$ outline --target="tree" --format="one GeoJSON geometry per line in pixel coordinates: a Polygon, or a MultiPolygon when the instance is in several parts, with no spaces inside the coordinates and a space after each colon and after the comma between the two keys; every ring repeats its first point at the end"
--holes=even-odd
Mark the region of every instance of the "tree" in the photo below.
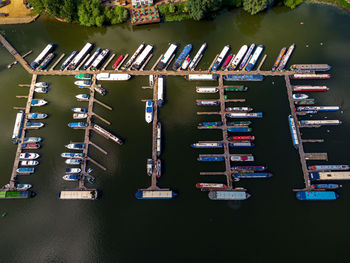
{"type": "Polygon", "coordinates": [[[252,15],[254,15],[266,9],[267,5],[267,0],[243,0],[243,9],[248,12],[252,15]]]}
{"type": "Polygon", "coordinates": [[[292,9],[293,9],[299,5],[304,1],[302,0],[285,0],[284,3],[284,5],[292,9]]]}
{"type": "Polygon", "coordinates": [[[42,14],[45,10],[44,5],[42,0],[29,0],[30,5],[33,6],[34,10],[39,14],[42,14]]]}
{"type": "Polygon", "coordinates": [[[43,0],[44,7],[46,12],[51,16],[60,16],[61,1],[59,0],[43,0]]]}
{"type": "Polygon", "coordinates": [[[105,17],[104,10],[105,10],[101,4],[101,0],[83,0],[78,6],[78,19],[81,24],[87,26],[102,26],[105,21],[105,17]]]}
{"type": "Polygon", "coordinates": [[[77,5],[76,7],[76,2],[72,0],[64,0],[60,10],[60,17],[64,18],[67,22],[71,22],[75,20],[76,16],[76,11],[77,5]]]}
{"type": "Polygon", "coordinates": [[[222,4],[222,0],[187,0],[186,4],[190,17],[194,19],[195,20],[200,20],[208,16],[213,12],[219,10],[222,4]]]}

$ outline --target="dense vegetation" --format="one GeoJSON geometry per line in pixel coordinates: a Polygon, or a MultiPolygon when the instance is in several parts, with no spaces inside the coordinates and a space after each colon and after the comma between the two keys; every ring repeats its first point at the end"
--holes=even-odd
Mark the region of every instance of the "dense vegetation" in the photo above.
{"type": "Polygon", "coordinates": [[[105,24],[115,24],[125,22],[128,18],[128,12],[125,8],[118,6],[114,8],[106,7],[102,5],[100,0],[30,0],[30,3],[39,14],[47,13],[50,16],[58,17],[64,19],[68,22],[76,21],[83,25],[88,26],[101,26],[105,24]]]}
{"type": "Polygon", "coordinates": [[[190,15],[188,13],[188,9],[185,3],[178,3],[180,4],[175,4],[159,5],[158,8],[160,15],[160,16],[165,17],[165,21],[180,21],[191,18],[190,17],[190,15]]]}

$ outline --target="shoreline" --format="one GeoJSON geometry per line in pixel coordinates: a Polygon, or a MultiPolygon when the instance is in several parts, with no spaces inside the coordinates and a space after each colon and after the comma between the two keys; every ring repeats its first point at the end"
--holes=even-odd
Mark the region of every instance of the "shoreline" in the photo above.
{"type": "Polygon", "coordinates": [[[36,21],[36,20],[40,15],[38,14],[34,16],[18,17],[9,17],[1,18],[0,21],[0,25],[4,25],[19,24],[27,24],[36,21]]]}
{"type": "MultiPolygon", "coordinates": [[[[338,7],[345,10],[350,12],[350,8],[343,6],[340,5],[335,2],[331,2],[322,0],[305,0],[305,3],[311,3],[323,5],[338,7]]],[[[350,3],[349,4],[350,6],[350,3]]]]}

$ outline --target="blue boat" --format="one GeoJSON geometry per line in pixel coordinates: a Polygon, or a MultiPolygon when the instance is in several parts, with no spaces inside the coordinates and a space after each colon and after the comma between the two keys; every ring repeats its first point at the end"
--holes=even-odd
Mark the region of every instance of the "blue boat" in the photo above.
{"type": "Polygon", "coordinates": [[[35,169],[32,167],[28,168],[19,168],[15,171],[19,174],[27,174],[34,173],[35,169]]]}
{"type": "Polygon", "coordinates": [[[256,145],[250,141],[236,141],[238,142],[233,142],[229,143],[229,147],[253,147],[256,145]]]}
{"type": "Polygon", "coordinates": [[[80,178],[80,174],[66,174],[68,175],[64,175],[63,178],[64,180],[69,181],[78,181],[80,178]]]}
{"type": "Polygon", "coordinates": [[[63,71],[69,64],[73,59],[74,57],[77,53],[77,51],[73,51],[70,55],[63,63],[61,66],[60,70],[63,71]]]}
{"type": "Polygon", "coordinates": [[[246,173],[239,173],[233,174],[233,177],[236,178],[267,178],[272,177],[272,174],[270,173],[258,172],[254,173],[256,172],[250,172],[246,173]]]}
{"type": "Polygon", "coordinates": [[[298,139],[296,127],[294,117],[293,119],[292,115],[289,115],[288,117],[290,130],[291,132],[292,139],[294,147],[297,149],[299,148],[299,141],[298,139]]]}
{"type": "Polygon", "coordinates": [[[314,189],[337,189],[343,186],[338,184],[333,184],[329,183],[331,184],[314,184],[310,186],[314,189]]]}
{"type": "Polygon", "coordinates": [[[247,52],[240,65],[239,69],[242,70],[246,64],[255,47],[256,46],[255,44],[251,44],[251,46],[250,46],[248,51],[247,52]]]}
{"type": "Polygon", "coordinates": [[[297,199],[300,200],[312,200],[319,201],[336,200],[339,196],[336,192],[332,191],[298,191],[296,194],[297,199]]]}
{"type": "Polygon", "coordinates": [[[205,122],[199,123],[199,127],[205,127],[209,128],[214,127],[218,127],[222,126],[223,123],[220,121],[218,122],[205,122]]]}
{"type": "Polygon", "coordinates": [[[41,142],[42,140],[42,138],[40,137],[24,137],[23,139],[23,143],[32,143],[41,142]]]}
{"type": "Polygon", "coordinates": [[[231,128],[227,128],[227,131],[232,132],[252,132],[252,128],[246,127],[233,127],[231,128]]]}
{"type": "Polygon", "coordinates": [[[263,45],[259,45],[253,54],[246,67],[246,70],[249,71],[253,70],[254,67],[259,58],[262,53],[264,49],[264,46],[263,45]]]}
{"type": "Polygon", "coordinates": [[[190,53],[192,49],[192,45],[190,44],[186,45],[185,47],[176,60],[173,66],[173,70],[175,70],[175,71],[181,66],[183,62],[186,58],[189,53],[190,53]]]}
{"type": "Polygon", "coordinates": [[[199,143],[195,143],[191,145],[191,147],[196,148],[221,148],[223,147],[223,143],[221,142],[197,142],[199,143]]]}
{"type": "Polygon", "coordinates": [[[139,199],[172,199],[176,197],[177,195],[174,191],[170,190],[138,190],[135,195],[136,198],[139,199]]]}
{"type": "Polygon", "coordinates": [[[208,156],[200,156],[196,159],[199,161],[205,161],[209,162],[212,161],[224,161],[224,157],[222,156],[206,157],[208,156]]]}
{"type": "Polygon", "coordinates": [[[226,75],[222,78],[227,81],[262,81],[264,80],[264,76],[260,74],[249,74],[245,75],[226,75]]]}
{"type": "Polygon", "coordinates": [[[88,123],[84,122],[70,122],[72,123],[68,123],[68,126],[72,128],[81,128],[88,127],[88,123]]]}

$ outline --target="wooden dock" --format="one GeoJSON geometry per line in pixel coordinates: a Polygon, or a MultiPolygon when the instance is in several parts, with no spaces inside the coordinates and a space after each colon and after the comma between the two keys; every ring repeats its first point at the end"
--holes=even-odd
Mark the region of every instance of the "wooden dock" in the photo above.
{"type": "Polygon", "coordinates": [[[19,166],[20,159],[19,158],[22,151],[21,147],[21,143],[26,133],[26,124],[28,119],[26,117],[29,112],[30,114],[32,100],[34,95],[35,84],[37,79],[37,75],[33,74],[28,96],[28,97],[25,109],[25,115],[26,115],[23,122],[23,126],[21,135],[20,142],[18,143],[14,162],[10,180],[9,185],[10,183],[10,189],[15,189],[15,186],[17,178],[17,170],[19,166]]]}

